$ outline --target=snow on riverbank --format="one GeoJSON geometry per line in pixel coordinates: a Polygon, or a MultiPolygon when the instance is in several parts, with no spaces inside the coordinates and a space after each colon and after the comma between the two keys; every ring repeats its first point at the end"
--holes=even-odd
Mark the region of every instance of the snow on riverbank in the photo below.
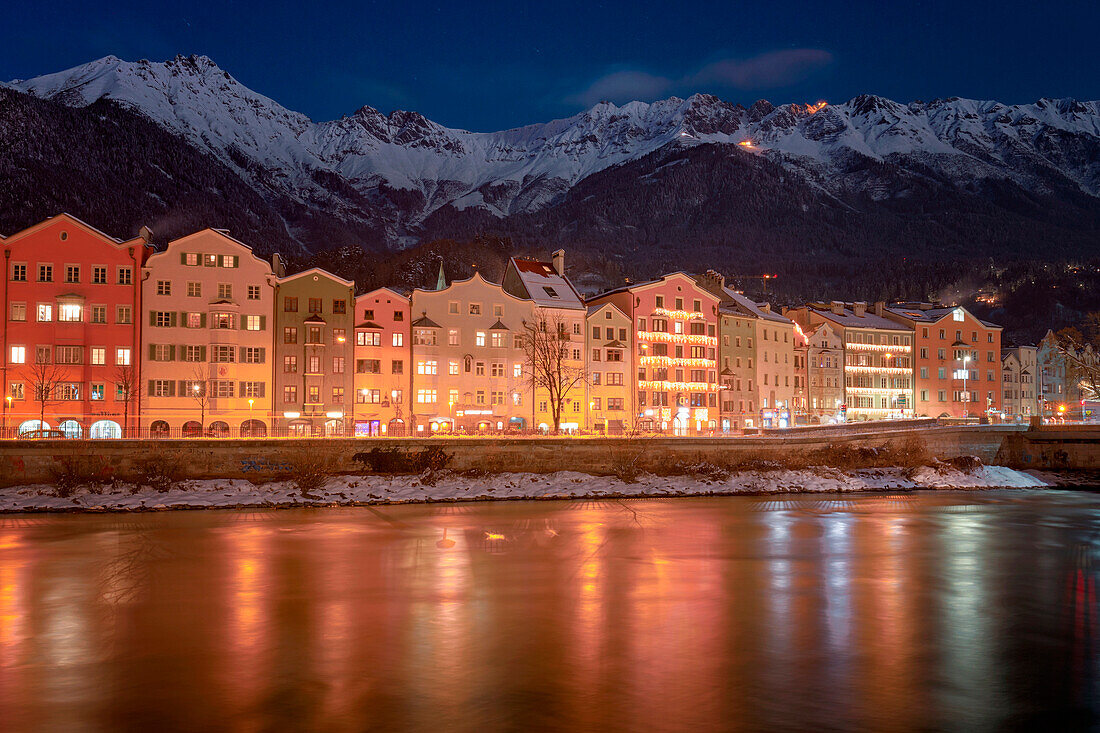
{"type": "Polygon", "coordinates": [[[445,474],[430,484],[419,476],[340,476],[331,478],[310,498],[303,497],[290,480],[258,484],[240,479],[183,481],[164,492],[124,485],[103,487],[99,493],[79,488],[67,497],[59,496],[56,487],[45,485],[19,486],[0,489],[0,511],[156,510],[175,508],[254,507],[506,499],[593,498],[613,496],[680,496],[713,494],[881,491],[936,489],[1032,488],[1049,485],[1032,475],[997,466],[982,466],[966,471],[942,466],[912,469],[889,468],[846,470],[824,467],[801,470],[746,471],[723,477],[642,475],[632,484],[616,478],[564,471],[551,474],[504,473],[484,476],[445,474]]]}

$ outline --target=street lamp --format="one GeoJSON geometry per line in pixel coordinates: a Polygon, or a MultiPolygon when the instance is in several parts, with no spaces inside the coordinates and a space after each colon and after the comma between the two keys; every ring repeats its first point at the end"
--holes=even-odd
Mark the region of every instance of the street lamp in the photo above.
{"type": "Polygon", "coordinates": [[[0,422],[0,438],[6,437],[6,412],[11,409],[12,397],[9,393],[5,398],[3,419],[0,422]]]}

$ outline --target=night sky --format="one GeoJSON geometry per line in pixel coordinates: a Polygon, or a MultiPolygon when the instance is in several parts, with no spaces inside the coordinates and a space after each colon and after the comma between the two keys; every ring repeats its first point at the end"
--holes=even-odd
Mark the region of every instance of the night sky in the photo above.
{"type": "Polygon", "coordinates": [[[762,97],[775,102],[842,101],[865,91],[904,101],[959,95],[1015,103],[1047,96],[1100,99],[1100,2],[1030,3],[881,0],[877,2],[603,2],[558,3],[480,2],[286,3],[259,1],[221,2],[202,7],[123,0],[110,3],[12,2],[0,9],[0,79],[23,78],[64,69],[111,53],[127,60],[163,60],[179,54],[205,53],[247,86],[317,120],[332,119],[367,104],[386,112],[396,108],[417,110],[442,124],[476,130],[496,130],[572,114],[604,98],[617,103],[707,92],[747,105],[762,97]]]}

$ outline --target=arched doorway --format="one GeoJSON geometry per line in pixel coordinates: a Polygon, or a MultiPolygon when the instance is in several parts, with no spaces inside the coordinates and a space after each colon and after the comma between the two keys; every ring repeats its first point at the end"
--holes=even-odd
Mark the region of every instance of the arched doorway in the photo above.
{"type": "Polygon", "coordinates": [[[154,438],[165,438],[169,436],[170,432],[170,426],[166,421],[158,420],[151,423],[149,430],[150,430],[150,436],[154,438]]]}
{"type": "Polygon", "coordinates": [[[389,422],[386,428],[386,433],[390,436],[403,436],[405,433],[405,425],[403,420],[399,418],[395,418],[389,422]]]}
{"type": "Polygon", "coordinates": [[[92,439],[117,439],[121,437],[121,427],[117,422],[109,420],[101,420],[92,424],[89,429],[89,437],[92,439]]]}
{"type": "Polygon", "coordinates": [[[482,420],[477,423],[477,432],[488,432],[492,430],[492,423],[488,421],[482,420]]]}
{"type": "Polygon", "coordinates": [[[262,421],[255,419],[250,419],[243,422],[240,427],[240,437],[245,438],[251,438],[266,437],[267,431],[266,426],[262,421]]]}
{"type": "Polygon", "coordinates": [[[202,425],[197,421],[192,420],[184,423],[181,430],[183,437],[188,438],[194,438],[202,436],[202,425]]]}
{"type": "Polygon", "coordinates": [[[510,417],[508,424],[508,429],[512,431],[523,431],[526,427],[526,420],[522,417],[510,417]]]}
{"type": "Polygon", "coordinates": [[[20,436],[39,430],[49,430],[50,426],[48,422],[35,419],[25,421],[18,427],[17,434],[20,436]]]}
{"type": "Polygon", "coordinates": [[[222,438],[229,438],[229,425],[224,421],[214,421],[210,423],[208,431],[211,437],[222,438]]]}
{"type": "Polygon", "coordinates": [[[59,423],[58,428],[64,435],[65,438],[72,439],[80,439],[83,434],[83,428],[77,421],[69,419],[70,420],[64,420],[59,423]]]}
{"type": "Polygon", "coordinates": [[[296,419],[288,422],[288,435],[292,437],[306,437],[311,436],[312,432],[311,421],[303,419],[296,419]]]}

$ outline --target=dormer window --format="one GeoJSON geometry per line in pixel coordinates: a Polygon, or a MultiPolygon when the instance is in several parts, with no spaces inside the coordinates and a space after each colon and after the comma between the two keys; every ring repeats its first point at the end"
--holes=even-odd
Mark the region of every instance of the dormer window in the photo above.
{"type": "Polygon", "coordinates": [[[544,286],[543,289],[546,293],[548,295],[552,298],[558,298],[560,297],[557,293],[554,288],[548,286],[544,286]]]}

